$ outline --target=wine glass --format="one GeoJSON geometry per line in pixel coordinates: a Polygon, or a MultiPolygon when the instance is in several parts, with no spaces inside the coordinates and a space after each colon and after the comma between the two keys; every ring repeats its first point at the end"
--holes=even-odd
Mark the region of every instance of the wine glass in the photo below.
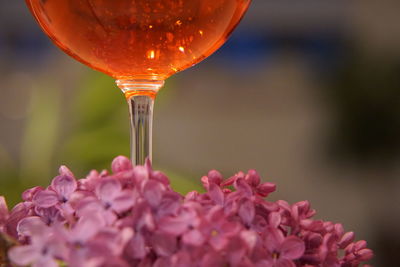
{"type": "Polygon", "coordinates": [[[146,158],[152,159],[152,123],[154,99],[168,77],[201,61],[217,50],[227,39],[246,11],[251,0],[26,0],[28,7],[43,30],[60,49],[85,65],[109,75],[116,79],[116,84],[124,93],[129,105],[131,126],[131,158],[134,165],[144,165],[146,158]]]}

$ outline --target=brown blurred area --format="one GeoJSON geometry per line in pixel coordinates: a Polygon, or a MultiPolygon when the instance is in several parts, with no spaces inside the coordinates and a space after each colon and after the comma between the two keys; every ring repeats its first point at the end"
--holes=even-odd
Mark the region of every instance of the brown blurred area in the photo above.
{"type": "MultiPolygon", "coordinates": [[[[278,191],[271,197],[292,202],[308,199],[317,210],[319,218],[343,222],[346,229],[355,231],[358,239],[366,239],[376,253],[375,266],[398,266],[397,252],[400,247],[400,236],[396,229],[400,222],[400,54],[400,19],[398,13],[400,2],[393,0],[372,1],[316,0],[253,0],[250,10],[231,38],[223,48],[204,62],[169,79],[166,88],[161,91],[156,103],[154,133],[154,165],[175,179],[176,186],[185,191],[198,186],[199,178],[213,168],[228,176],[240,170],[255,169],[267,180],[277,183],[278,191]]],[[[81,177],[92,168],[106,168],[114,156],[129,153],[127,108],[123,98],[111,79],[87,69],[55,48],[39,29],[21,1],[1,1],[0,7],[0,193],[15,202],[22,189],[37,184],[46,184],[55,174],[59,165],[66,164],[81,177]]]]}

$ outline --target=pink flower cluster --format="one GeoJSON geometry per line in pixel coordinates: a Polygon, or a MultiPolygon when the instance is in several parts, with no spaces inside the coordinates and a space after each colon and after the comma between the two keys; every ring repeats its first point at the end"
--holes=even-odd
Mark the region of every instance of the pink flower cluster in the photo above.
{"type": "Polygon", "coordinates": [[[166,176],[160,172],[153,170],[149,162],[144,166],[133,167],[126,157],[117,157],[112,164],[113,173],[92,171],[85,179],[76,180],[72,172],[64,166],[60,168],[60,173],[47,188],[37,187],[25,191],[22,196],[23,200],[9,212],[4,199],[0,196],[0,232],[19,242],[7,252],[10,261],[19,266],[47,267],[60,266],[84,267],[167,266],[177,267],[196,266],[212,267],[222,266],[287,267],[300,266],[353,267],[371,259],[373,254],[364,241],[353,242],[354,232],[345,232],[341,224],[311,219],[315,212],[306,200],[290,205],[284,201],[270,202],[263,199],[276,189],[272,183],[262,183],[258,173],[252,170],[246,174],[241,172],[228,179],[224,180],[218,171],[210,171],[202,180],[206,193],[190,192],[185,197],[173,191],[166,176]]]}

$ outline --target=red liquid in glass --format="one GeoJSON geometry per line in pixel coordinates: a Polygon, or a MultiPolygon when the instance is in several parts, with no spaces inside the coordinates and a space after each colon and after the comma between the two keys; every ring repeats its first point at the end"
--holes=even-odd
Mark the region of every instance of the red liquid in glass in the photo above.
{"type": "Polygon", "coordinates": [[[251,0],[25,0],[35,17],[48,36],[64,51],[76,59],[89,66],[116,78],[164,79],[177,72],[183,70],[200,61],[211,54],[221,46],[242,17],[251,0]]]}

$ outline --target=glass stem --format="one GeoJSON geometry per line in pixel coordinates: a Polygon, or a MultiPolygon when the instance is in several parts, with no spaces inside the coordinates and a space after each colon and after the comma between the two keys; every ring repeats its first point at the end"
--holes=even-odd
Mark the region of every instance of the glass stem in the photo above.
{"type": "Polygon", "coordinates": [[[144,165],[146,158],[152,159],[152,133],[153,113],[154,99],[149,96],[143,95],[136,95],[129,98],[128,102],[130,114],[131,134],[131,156],[132,162],[136,165],[144,165]]]}
{"type": "Polygon", "coordinates": [[[153,113],[154,100],[159,89],[163,86],[164,82],[163,81],[149,80],[117,80],[117,85],[121,88],[125,95],[129,105],[131,132],[131,160],[134,165],[144,165],[147,157],[152,161],[152,135],[153,113]]]}

